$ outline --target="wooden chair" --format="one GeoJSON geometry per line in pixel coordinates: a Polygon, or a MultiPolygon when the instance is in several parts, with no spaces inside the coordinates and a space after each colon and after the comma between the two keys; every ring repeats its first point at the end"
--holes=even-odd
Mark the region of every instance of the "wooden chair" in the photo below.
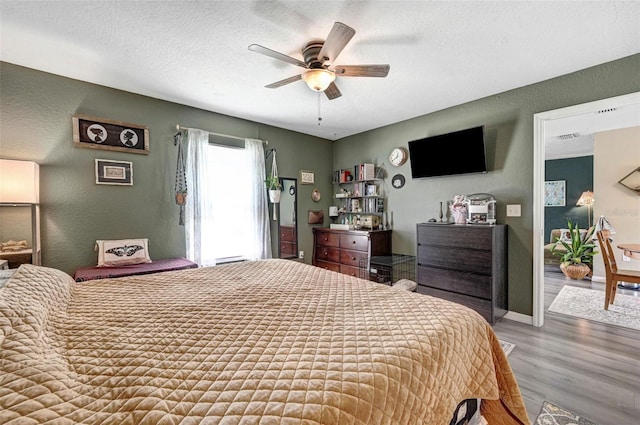
{"type": "Polygon", "coordinates": [[[615,255],[609,240],[609,231],[598,231],[597,236],[601,251],[604,261],[606,273],[605,303],[604,307],[607,311],[610,304],[613,304],[615,299],[617,285],[620,281],[632,283],[640,283],[640,271],[630,270],[619,270],[617,267],[615,255]]]}

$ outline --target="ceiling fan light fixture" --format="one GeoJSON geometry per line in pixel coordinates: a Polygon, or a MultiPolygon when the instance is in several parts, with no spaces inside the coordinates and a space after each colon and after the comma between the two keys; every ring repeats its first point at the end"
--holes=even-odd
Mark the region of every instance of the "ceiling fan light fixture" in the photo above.
{"type": "Polygon", "coordinates": [[[328,70],[324,69],[312,69],[302,74],[302,78],[310,89],[314,91],[321,92],[326,90],[336,77],[334,73],[328,70]]]}

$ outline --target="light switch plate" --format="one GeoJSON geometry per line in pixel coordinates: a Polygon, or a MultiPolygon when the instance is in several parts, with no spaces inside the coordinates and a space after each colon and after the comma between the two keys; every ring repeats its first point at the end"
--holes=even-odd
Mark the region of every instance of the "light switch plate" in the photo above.
{"type": "Polygon", "coordinates": [[[521,215],[521,205],[519,204],[513,204],[511,205],[507,205],[506,208],[506,215],[509,217],[520,217],[521,215]]]}

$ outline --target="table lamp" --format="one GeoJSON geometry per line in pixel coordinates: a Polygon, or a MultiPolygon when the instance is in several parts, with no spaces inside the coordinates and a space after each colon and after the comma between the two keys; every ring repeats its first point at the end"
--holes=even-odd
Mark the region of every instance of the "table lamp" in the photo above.
{"type": "Polygon", "coordinates": [[[31,206],[32,234],[32,264],[40,264],[39,219],[39,165],[32,161],[11,160],[7,159],[0,159],[0,205],[7,206],[31,206]]]}

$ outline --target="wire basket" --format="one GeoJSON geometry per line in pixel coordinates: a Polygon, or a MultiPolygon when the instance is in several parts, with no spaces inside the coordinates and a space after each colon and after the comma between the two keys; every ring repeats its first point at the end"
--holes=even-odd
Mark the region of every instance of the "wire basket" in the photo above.
{"type": "Polygon", "coordinates": [[[391,285],[401,279],[415,280],[416,257],[402,254],[393,254],[389,256],[373,256],[368,259],[361,260],[359,269],[361,278],[388,285],[391,285]]]}

